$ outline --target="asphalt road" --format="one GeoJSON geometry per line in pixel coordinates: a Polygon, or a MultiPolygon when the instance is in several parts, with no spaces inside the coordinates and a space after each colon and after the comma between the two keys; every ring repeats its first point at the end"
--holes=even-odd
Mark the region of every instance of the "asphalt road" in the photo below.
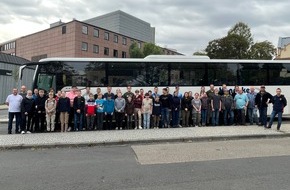
{"type": "Polygon", "coordinates": [[[49,149],[23,150],[10,150],[0,151],[0,190],[14,190],[18,189],[25,190],[67,190],[78,189],[85,190],[108,189],[140,189],[164,190],[175,189],[204,189],[208,190],[215,189],[227,190],[250,189],[260,190],[269,189],[290,190],[290,151],[289,138],[279,139],[245,140],[235,141],[189,143],[147,145],[100,147],[49,149]]]}

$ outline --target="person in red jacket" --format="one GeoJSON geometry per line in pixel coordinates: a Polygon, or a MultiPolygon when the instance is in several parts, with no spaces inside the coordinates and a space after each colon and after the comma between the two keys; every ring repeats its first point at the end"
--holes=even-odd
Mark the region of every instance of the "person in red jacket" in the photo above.
{"type": "Polygon", "coordinates": [[[85,110],[87,125],[87,129],[90,130],[94,130],[94,121],[96,114],[96,105],[95,101],[94,96],[91,92],[89,95],[89,99],[87,100],[85,110]]]}

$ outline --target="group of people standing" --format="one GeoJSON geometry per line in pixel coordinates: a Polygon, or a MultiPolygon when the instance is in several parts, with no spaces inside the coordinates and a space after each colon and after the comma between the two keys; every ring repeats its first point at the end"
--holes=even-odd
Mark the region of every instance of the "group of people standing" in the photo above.
{"type": "Polygon", "coordinates": [[[97,93],[93,94],[88,86],[84,94],[74,85],[69,92],[59,91],[56,94],[52,88],[45,95],[45,91],[41,89],[34,89],[34,93],[30,90],[26,91],[26,87],[22,85],[20,94],[14,87],[12,94],[7,97],[6,103],[9,107],[8,134],[12,134],[12,121],[16,116],[16,122],[15,133],[48,132],[59,130],[62,132],[87,130],[140,129],[159,128],[201,126],[236,125],[246,125],[246,115],[251,125],[256,124],[267,128],[271,128],[275,116],[278,115],[278,120],[277,131],[281,126],[283,109],[288,104],[285,98],[281,93],[281,89],[277,88],[275,97],[265,91],[265,86],[261,86],[260,90],[257,94],[254,87],[251,87],[249,92],[245,93],[241,87],[236,86],[234,90],[230,91],[225,84],[220,89],[211,84],[208,92],[203,85],[199,93],[186,92],[181,94],[177,85],[173,94],[170,94],[169,88],[163,88],[160,94],[158,87],[154,87],[153,91],[144,92],[144,89],[136,90],[133,94],[131,86],[127,86],[127,91],[123,94],[119,88],[114,95],[110,86],[107,87],[107,92],[103,94],[100,88],[97,88],[97,93]],[[267,125],[267,108],[269,103],[273,103],[273,111],[269,122],[267,125]],[[258,111],[260,116],[258,119],[258,111]]]}

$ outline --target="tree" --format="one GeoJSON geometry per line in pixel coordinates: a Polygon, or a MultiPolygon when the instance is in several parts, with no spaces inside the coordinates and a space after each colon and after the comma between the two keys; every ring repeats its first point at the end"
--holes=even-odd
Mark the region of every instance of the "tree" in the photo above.
{"type": "Polygon", "coordinates": [[[144,58],[143,52],[141,50],[138,46],[139,45],[135,42],[133,43],[132,43],[129,49],[129,53],[131,58],[144,58]]]}
{"type": "Polygon", "coordinates": [[[267,41],[262,41],[264,42],[256,42],[251,48],[249,52],[249,58],[251,59],[255,59],[268,60],[273,58],[276,54],[276,50],[274,46],[271,42],[267,41]]]}
{"type": "Polygon", "coordinates": [[[143,48],[143,56],[145,57],[149,55],[161,55],[162,53],[162,51],[160,47],[152,43],[145,43],[145,44],[143,48]]]}
{"type": "Polygon", "coordinates": [[[226,36],[221,38],[210,41],[206,49],[207,54],[210,58],[221,59],[245,59],[268,58],[267,56],[263,56],[267,53],[272,52],[272,47],[271,47],[264,43],[263,46],[268,47],[268,49],[263,52],[260,47],[259,51],[256,49],[262,45],[260,44],[254,44],[253,39],[250,28],[244,23],[240,22],[236,24],[228,31],[228,32],[226,36]],[[260,52],[259,55],[264,55],[262,56],[258,56],[256,52],[260,52]]]}
{"type": "Polygon", "coordinates": [[[228,32],[228,35],[235,34],[244,38],[249,44],[249,46],[253,44],[253,38],[251,32],[251,31],[248,25],[242,22],[239,22],[233,26],[228,32]]]}

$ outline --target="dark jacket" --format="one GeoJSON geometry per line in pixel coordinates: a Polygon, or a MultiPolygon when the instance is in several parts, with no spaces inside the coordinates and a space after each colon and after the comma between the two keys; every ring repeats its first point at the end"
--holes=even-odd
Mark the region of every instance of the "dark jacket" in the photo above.
{"type": "Polygon", "coordinates": [[[280,95],[279,97],[276,95],[272,97],[271,101],[273,104],[273,111],[279,112],[283,112],[284,107],[287,105],[287,101],[284,95],[280,95]]]}
{"type": "Polygon", "coordinates": [[[57,104],[57,112],[70,112],[70,99],[66,97],[64,98],[60,97],[57,104]]]}
{"type": "Polygon", "coordinates": [[[167,108],[171,109],[172,99],[172,95],[168,94],[166,95],[161,95],[159,99],[159,101],[160,101],[163,108],[167,108]]]}
{"type": "Polygon", "coordinates": [[[134,108],[134,102],[132,101],[130,102],[126,101],[125,110],[125,114],[129,115],[133,115],[134,111],[135,106],[134,108]]]}
{"type": "Polygon", "coordinates": [[[28,114],[33,114],[33,113],[35,110],[35,102],[33,98],[30,99],[26,97],[22,100],[21,107],[21,112],[23,115],[26,111],[28,114]]]}
{"type": "Polygon", "coordinates": [[[210,103],[210,99],[208,97],[204,97],[204,96],[200,99],[201,101],[201,109],[205,110],[209,109],[210,105],[209,107],[210,103]]]}
{"type": "Polygon", "coordinates": [[[172,108],[171,106],[172,110],[173,111],[179,111],[180,110],[181,102],[179,97],[177,96],[173,96],[172,101],[172,108]]]}
{"type": "Polygon", "coordinates": [[[45,112],[45,103],[47,98],[46,97],[46,96],[41,97],[39,96],[38,96],[35,101],[35,105],[37,113],[39,111],[45,112]]]}
{"type": "Polygon", "coordinates": [[[262,95],[260,91],[256,96],[255,101],[255,106],[256,104],[258,108],[262,108],[267,107],[269,106],[265,103],[272,99],[272,95],[270,93],[266,92],[262,95]]]}
{"type": "Polygon", "coordinates": [[[85,107],[85,101],[84,97],[79,97],[81,98],[77,97],[76,97],[74,98],[73,107],[76,114],[78,112],[76,112],[78,109],[82,112],[80,113],[84,113],[85,107]]]}
{"type": "Polygon", "coordinates": [[[156,102],[157,101],[153,101],[153,106],[152,115],[159,116],[161,115],[161,108],[162,106],[160,101],[156,102]]]}
{"type": "Polygon", "coordinates": [[[223,95],[222,97],[221,95],[222,106],[222,110],[233,110],[234,108],[234,100],[232,96],[230,95],[223,95]]]}
{"type": "Polygon", "coordinates": [[[188,96],[188,98],[183,97],[181,101],[181,109],[184,110],[185,110],[186,107],[189,111],[192,107],[191,104],[191,100],[188,96]]]}

